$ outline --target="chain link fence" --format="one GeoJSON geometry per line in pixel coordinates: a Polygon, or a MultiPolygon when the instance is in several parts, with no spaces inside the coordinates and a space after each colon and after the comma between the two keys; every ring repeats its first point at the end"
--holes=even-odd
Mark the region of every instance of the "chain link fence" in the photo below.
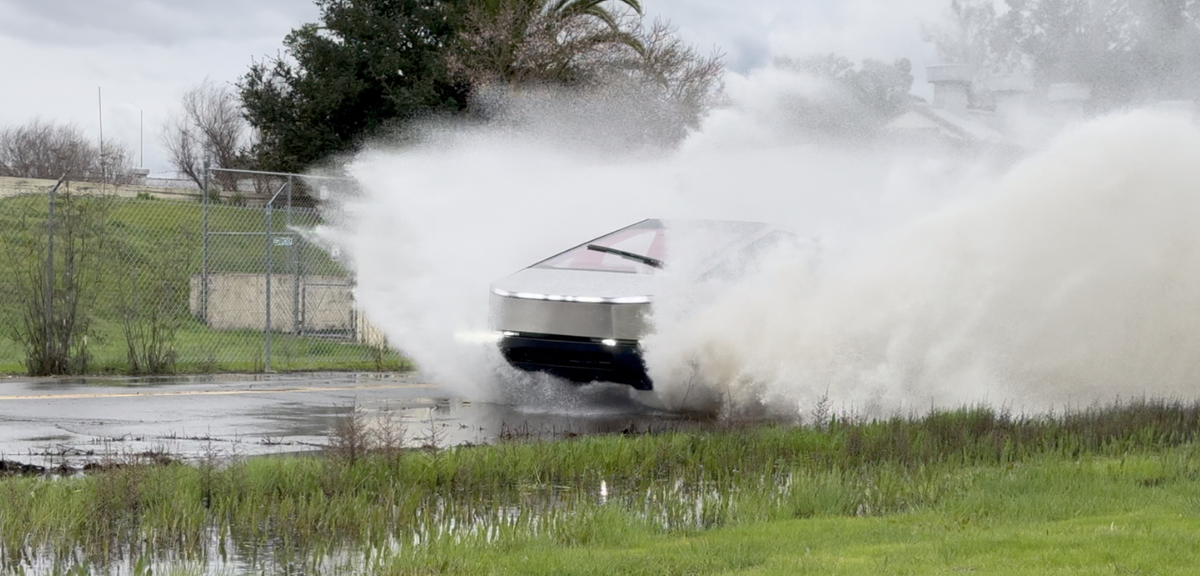
{"type": "Polygon", "coordinates": [[[313,243],[308,232],[322,221],[313,201],[326,190],[353,187],[352,180],[216,169],[208,171],[205,194],[180,195],[177,190],[160,195],[145,186],[134,192],[41,181],[0,190],[0,292],[7,296],[0,301],[0,373],[106,373],[245,372],[323,370],[391,370],[407,368],[407,363],[363,317],[353,298],[354,278],[332,255],[313,243]]]}

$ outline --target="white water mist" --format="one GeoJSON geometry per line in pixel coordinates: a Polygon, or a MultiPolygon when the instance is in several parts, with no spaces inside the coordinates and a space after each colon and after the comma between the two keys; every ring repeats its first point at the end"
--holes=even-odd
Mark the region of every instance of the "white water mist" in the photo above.
{"type": "Polygon", "coordinates": [[[730,82],[733,105],[717,112],[675,152],[619,149],[587,142],[588,130],[566,104],[546,111],[535,124],[431,128],[424,145],[374,150],[359,157],[352,169],[367,194],[335,204],[337,224],[321,233],[350,255],[358,271],[358,301],[391,341],[452,390],[475,399],[502,399],[503,368],[493,347],[463,337],[486,332],[488,286],[492,281],[570,246],[646,217],[764,220],[821,242],[821,257],[783,249],[752,265],[748,277],[699,290],[686,279],[688,245],[675,244],[673,268],[661,277],[662,291],[644,351],[659,402],[669,407],[806,413],[824,395],[841,409],[882,412],[982,401],[1028,407],[1108,398],[1118,394],[1191,394],[1200,330],[1194,327],[1200,304],[1200,235],[1188,227],[1200,214],[1200,132],[1178,117],[1139,112],[1101,119],[1062,136],[1005,174],[974,158],[934,150],[856,149],[801,144],[777,119],[786,97],[809,86],[769,70],[730,82]]]}
{"type": "Polygon", "coordinates": [[[804,414],[826,396],[840,409],[873,414],[981,402],[1033,409],[1107,401],[1119,396],[1193,396],[1200,388],[1200,195],[1200,131],[1185,117],[1138,111],[1104,118],[1069,131],[995,182],[976,182],[977,191],[812,267],[786,253],[761,263],[756,274],[729,286],[707,306],[661,323],[645,345],[655,385],[669,405],[682,408],[690,399],[718,399],[729,410],[779,410],[804,414]]]}

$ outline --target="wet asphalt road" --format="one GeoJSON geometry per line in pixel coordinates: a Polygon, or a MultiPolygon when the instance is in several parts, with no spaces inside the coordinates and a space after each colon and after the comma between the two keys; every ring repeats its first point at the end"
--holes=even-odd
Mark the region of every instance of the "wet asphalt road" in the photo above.
{"type": "Polygon", "coordinates": [[[316,374],[200,376],[147,379],[119,378],[42,379],[0,377],[0,458],[47,467],[65,463],[75,466],[108,458],[121,458],[149,451],[162,451],[185,459],[273,454],[318,450],[327,445],[333,424],[357,406],[370,426],[381,421],[380,414],[389,414],[410,446],[493,442],[499,437],[541,437],[687,427],[699,425],[638,403],[629,388],[613,385],[559,386],[523,392],[523,400],[503,405],[465,401],[418,374],[316,374]]]}

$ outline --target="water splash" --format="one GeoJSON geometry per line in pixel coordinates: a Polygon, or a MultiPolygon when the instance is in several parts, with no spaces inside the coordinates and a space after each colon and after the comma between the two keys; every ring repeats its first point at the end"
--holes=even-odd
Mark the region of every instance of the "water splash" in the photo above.
{"type": "Polygon", "coordinates": [[[1200,209],[1200,133],[1189,121],[1165,113],[1135,112],[1106,117],[1066,132],[1016,166],[948,150],[824,145],[771,120],[797,86],[770,70],[730,81],[731,106],[713,114],[702,129],[673,151],[613,147],[610,132],[602,145],[588,142],[589,127],[566,105],[547,108],[535,125],[445,126],[429,129],[424,145],[376,149],[359,157],[352,170],[368,194],[336,204],[341,223],[321,233],[353,257],[359,276],[358,300],[391,340],[458,393],[474,399],[510,400],[512,380],[491,345],[464,343],[463,335],[487,331],[487,287],[492,281],[562,249],[648,216],[769,221],[822,243],[820,260],[784,248],[749,267],[747,277],[698,290],[679,273],[666,273],[644,352],[657,390],[655,400],[671,408],[805,414],[822,401],[841,411],[887,412],[982,401],[1032,408],[1069,402],[1086,403],[1119,395],[1191,395],[1198,357],[1200,300],[1200,233],[1191,229],[1200,209]]]}
{"type": "Polygon", "coordinates": [[[1198,390],[1200,332],[1200,188],[1200,131],[1184,117],[1148,112],[1133,112],[1102,118],[1067,132],[994,182],[975,182],[972,193],[826,260],[816,269],[784,252],[761,264],[754,275],[729,285],[707,305],[663,324],[645,344],[652,377],[666,403],[678,408],[697,398],[734,410],[790,410],[802,414],[826,396],[842,409],[878,413],[984,401],[1030,409],[1110,400],[1115,396],[1193,396],[1198,390]]]}

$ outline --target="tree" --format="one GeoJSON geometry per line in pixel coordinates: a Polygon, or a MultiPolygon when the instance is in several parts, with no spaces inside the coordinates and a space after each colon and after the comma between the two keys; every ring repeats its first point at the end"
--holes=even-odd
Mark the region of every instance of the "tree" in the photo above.
{"type": "Polygon", "coordinates": [[[444,49],[455,39],[465,0],[315,0],[321,12],[321,24],[307,24],[291,32],[284,41],[284,55],[253,64],[238,85],[247,120],[258,132],[259,140],[252,149],[260,168],[295,173],[331,155],[355,151],[365,139],[418,117],[460,111],[466,106],[467,87],[449,76],[444,49]]]}
{"type": "Polygon", "coordinates": [[[1043,0],[1021,2],[1009,0],[1012,24],[1007,31],[1017,38],[1017,49],[1029,56],[1035,77],[1044,84],[1056,82],[1086,82],[1101,106],[1114,106],[1148,98],[1191,98],[1197,95],[1200,65],[1196,55],[1200,47],[1200,4],[1178,0],[1043,0]]]}
{"type": "Polygon", "coordinates": [[[705,56],[679,38],[677,30],[665,21],[657,20],[647,27],[640,22],[630,32],[642,47],[625,68],[642,84],[651,87],[658,100],[668,106],[677,117],[678,128],[697,128],[701,118],[718,98],[723,86],[724,66],[722,53],[714,52],[705,56]]]}
{"type": "MultiPolygon", "coordinates": [[[[210,168],[245,168],[248,161],[245,156],[249,145],[248,129],[238,97],[229,88],[207,80],[187,91],[183,94],[181,113],[167,121],[161,133],[161,140],[169,155],[172,164],[178,172],[187,176],[199,186],[203,185],[203,164],[207,155],[210,168]]],[[[218,180],[227,190],[236,187],[235,175],[218,173],[218,180]]]]}
{"type": "Polygon", "coordinates": [[[28,178],[57,179],[65,175],[72,180],[93,181],[119,184],[128,183],[132,166],[132,155],[128,146],[118,142],[108,141],[102,147],[86,138],[81,128],[74,124],[55,124],[36,119],[28,123],[0,131],[0,175],[28,178]]]}
{"type": "Polygon", "coordinates": [[[922,36],[925,41],[933,43],[942,63],[969,64],[983,73],[1001,73],[1019,70],[1027,66],[1027,57],[1016,48],[1019,23],[1014,17],[1016,13],[1010,10],[1003,17],[998,14],[994,0],[952,0],[942,22],[922,24],[922,36]]]}
{"type": "Polygon", "coordinates": [[[899,59],[890,64],[880,60],[866,59],[858,66],[845,57],[833,53],[796,58],[782,57],[775,60],[777,67],[817,79],[825,83],[824,89],[807,95],[797,96],[791,108],[792,121],[810,133],[822,136],[861,138],[870,135],[887,121],[902,112],[912,99],[910,92],[913,81],[910,62],[906,59],[899,59]]]}
{"type": "Polygon", "coordinates": [[[253,64],[239,85],[246,116],[260,136],[253,153],[263,168],[297,172],[320,160],[356,150],[366,139],[386,133],[405,135],[403,127],[414,119],[466,112],[488,118],[490,88],[564,87],[585,92],[622,92],[652,111],[649,133],[677,135],[695,124],[719,88],[723,70],[719,55],[704,57],[680,42],[668,24],[642,25],[639,0],[318,0],[322,23],[303,26],[286,37],[284,56],[253,64]]]}
{"type": "MultiPolygon", "coordinates": [[[[495,0],[473,5],[466,12],[459,42],[449,57],[451,70],[479,95],[490,88],[551,87],[572,89],[583,100],[609,110],[616,100],[624,103],[625,116],[636,117],[637,130],[611,130],[642,141],[674,142],[682,137],[688,128],[694,128],[719,93],[724,70],[720,53],[704,56],[680,40],[675,28],[660,19],[647,26],[635,1],[616,2],[618,10],[607,10],[600,1],[495,0]]],[[[486,107],[476,106],[473,110],[487,114],[486,107]]]]}
{"type": "MultiPolygon", "coordinates": [[[[615,54],[629,49],[639,53],[643,48],[642,42],[627,30],[630,19],[619,13],[606,8],[604,0],[486,0],[472,3],[465,9],[459,43],[448,57],[453,72],[472,86],[503,84],[530,84],[570,85],[584,83],[596,77],[596,62],[612,62],[615,54]]],[[[618,0],[636,15],[641,15],[641,6],[637,0],[618,0]]]]}
{"type": "Polygon", "coordinates": [[[934,43],[944,62],[975,65],[982,73],[1028,72],[1041,87],[1060,82],[1082,82],[1090,85],[1098,107],[1117,106],[1150,98],[1193,98],[1200,95],[1200,3],[1188,0],[1005,0],[1008,9],[997,12],[991,0],[952,0],[945,23],[925,27],[925,39],[934,43]]]}

